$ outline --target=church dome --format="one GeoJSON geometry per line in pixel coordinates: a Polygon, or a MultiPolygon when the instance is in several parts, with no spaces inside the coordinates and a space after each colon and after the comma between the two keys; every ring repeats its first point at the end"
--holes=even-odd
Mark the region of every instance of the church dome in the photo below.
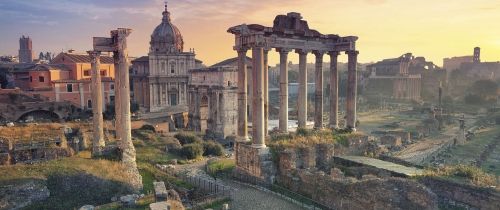
{"type": "Polygon", "coordinates": [[[172,24],[170,17],[170,13],[168,11],[166,3],[165,6],[165,11],[161,14],[163,14],[162,23],[156,27],[151,36],[150,48],[150,52],[155,53],[176,53],[183,52],[183,39],[181,34],[179,30],[176,26],[172,24]]]}

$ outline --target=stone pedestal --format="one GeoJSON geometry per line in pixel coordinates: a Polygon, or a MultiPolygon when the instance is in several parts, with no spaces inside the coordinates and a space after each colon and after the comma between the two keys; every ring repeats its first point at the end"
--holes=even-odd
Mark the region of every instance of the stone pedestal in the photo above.
{"type": "Polygon", "coordinates": [[[272,159],[272,155],[269,148],[256,148],[251,145],[236,142],[235,146],[236,170],[235,169],[236,174],[240,175],[243,177],[254,177],[267,183],[273,183],[276,176],[277,170],[275,165],[272,159]]]}

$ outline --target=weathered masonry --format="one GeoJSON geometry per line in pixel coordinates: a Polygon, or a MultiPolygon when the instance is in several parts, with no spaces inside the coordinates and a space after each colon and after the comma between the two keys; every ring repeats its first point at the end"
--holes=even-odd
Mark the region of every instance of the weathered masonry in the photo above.
{"type": "Polygon", "coordinates": [[[316,56],[315,75],[316,75],[314,128],[323,128],[323,80],[322,67],[324,54],[330,55],[331,83],[330,97],[331,101],[330,119],[329,126],[333,128],[338,128],[338,78],[337,59],[340,52],[345,52],[348,56],[347,119],[346,126],[355,130],[356,115],[357,73],[357,58],[358,52],[355,47],[357,37],[353,36],[342,37],[332,34],[324,35],[315,30],[309,28],[308,24],[299,13],[289,13],[285,15],[279,15],[275,18],[273,28],[255,24],[233,26],[227,31],[235,35],[235,44],[234,48],[238,53],[239,62],[238,69],[238,133],[239,139],[244,141],[248,140],[247,120],[247,80],[245,59],[248,50],[252,51],[253,64],[252,81],[253,92],[251,100],[252,118],[252,142],[254,147],[265,147],[265,136],[267,136],[268,106],[268,66],[267,62],[268,52],[274,48],[280,55],[280,103],[279,130],[287,133],[288,111],[288,99],[287,56],[293,50],[299,54],[299,88],[298,111],[298,128],[305,128],[307,119],[307,54],[312,53],[316,56]]]}

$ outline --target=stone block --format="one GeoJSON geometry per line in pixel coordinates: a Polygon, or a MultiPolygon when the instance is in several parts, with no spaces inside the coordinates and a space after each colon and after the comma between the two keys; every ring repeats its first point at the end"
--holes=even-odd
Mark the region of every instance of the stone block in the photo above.
{"type": "Polygon", "coordinates": [[[139,195],[133,194],[129,195],[123,196],[120,197],[120,202],[125,206],[131,207],[136,205],[136,201],[139,199],[139,195]]]}
{"type": "Polygon", "coordinates": [[[86,205],[81,207],[80,206],[79,210],[93,210],[96,208],[94,206],[90,205],[86,205]]]}
{"type": "Polygon", "coordinates": [[[155,194],[155,200],[158,202],[163,201],[167,201],[168,199],[168,192],[167,190],[164,182],[153,182],[155,194]]]}
{"type": "Polygon", "coordinates": [[[383,136],[379,139],[381,140],[381,144],[393,147],[397,147],[402,145],[401,137],[393,135],[385,135],[387,136],[383,136]]]}
{"type": "Polygon", "coordinates": [[[170,210],[170,205],[165,201],[161,202],[159,202],[150,204],[149,206],[150,210],[170,210]]]}

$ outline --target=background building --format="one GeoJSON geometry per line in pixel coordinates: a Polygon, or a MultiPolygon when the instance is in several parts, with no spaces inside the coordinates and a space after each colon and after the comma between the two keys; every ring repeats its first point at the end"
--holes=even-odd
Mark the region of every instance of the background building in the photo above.
{"type": "Polygon", "coordinates": [[[147,108],[150,112],[167,111],[171,111],[175,112],[182,111],[187,111],[187,89],[189,77],[188,70],[201,67],[201,61],[196,61],[194,50],[187,52],[183,51],[184,42],[181,34],[178,28],[173,24],[166,4],[161,24],[156,27],[151,36],[149,56],[144,56],[132,61],[132,74],[131,74],[134,99],[141,107],[147,108]]]}
{"type": "Polygon", "coordinates": [[[33,57],[32,42],[31,38],[27,37],[24,36],[24,35],[20,38],[19,42],[20,46],[19,51],[19,62],[22,63],[30,63],[33,61],[33,57]]]}

